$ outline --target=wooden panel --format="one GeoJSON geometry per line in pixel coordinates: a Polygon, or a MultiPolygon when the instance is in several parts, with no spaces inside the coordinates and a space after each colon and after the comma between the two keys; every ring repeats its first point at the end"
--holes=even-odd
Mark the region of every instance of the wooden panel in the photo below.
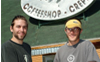
{"type": "Polygon", "coordinates": [[[96,50],[98,54],[100,59],[100,49],[96,49],[96,50]]]}
{"type": "Polygon", "coordinates": [[[43,62],[42,59],[42,55],[35,55],[37,56],[32,56],[32,62],[43,62]]]}
{"type": "Polygon", "coordinates": [[[100,42],[100,39],[95,39],[93,40],[89,40],[93,43],[98,42],[100,42]]]}
{"type": "Polygon", "coordinates": [[[100,41],[96,42],[92,42],[96,48],[96,49],[100,49],[100,41]]]}
{"type": "Polygon", "coordinates": [[[39,46],[33,47],[30,49],[40,49],[47,48],[58,47],[62,46],[66,43],[63,43],[59,44],[49,45],[39,46]]]}

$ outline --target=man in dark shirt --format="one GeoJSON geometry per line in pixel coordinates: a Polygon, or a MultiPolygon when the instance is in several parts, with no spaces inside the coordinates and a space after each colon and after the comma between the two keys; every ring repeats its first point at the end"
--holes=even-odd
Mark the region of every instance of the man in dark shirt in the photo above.
{"type": "Polygon", "coordinates": [[[28,25],[27,21],[25,17],[20,15],[18,15],[14,17],[11,24],[10,29],[12,33],[12,38],[3,44],[1,48],[1,62],[32,62],[31,55],[31,48],[27,43],[23,42],[23,40],[25,37],[27,33],[28,25]]]}

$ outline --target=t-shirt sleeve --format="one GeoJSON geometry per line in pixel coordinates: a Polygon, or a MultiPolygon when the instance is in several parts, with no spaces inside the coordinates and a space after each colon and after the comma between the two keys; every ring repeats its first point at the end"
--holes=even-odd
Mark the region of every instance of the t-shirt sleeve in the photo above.
{"type": "Polygon", "coordinates": [[[93,61],[100,62],[100,60],[97,53],[95,48],[93,44],[91,43],[89,44],[88,53],[88,62],[91,61],[93,61]]]}
{"type": "Polygon", "coordinates": [[[13,48],[5,46],[2,46],[1,49],[1,62],[18,62],[17,58],[17,54],[14,50],[13,48]]]}
{"type": "Polygon", "coordinates": [[[55,56],[54,61],[55,62],[59,62],[59,59],[58,50],[55,56]]]}

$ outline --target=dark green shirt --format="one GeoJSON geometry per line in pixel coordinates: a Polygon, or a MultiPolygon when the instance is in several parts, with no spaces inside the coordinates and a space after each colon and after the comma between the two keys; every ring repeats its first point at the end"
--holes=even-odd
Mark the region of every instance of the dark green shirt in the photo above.
{"type": "Polygon", "coordinates": [[[22,45],[21,45],[14,42],[10,40],[6,42],[2,45],[1,50],[1,61],[4,62],[32,62],[31,55],[31,47],[26,43],[24,41],[22,45]]]}

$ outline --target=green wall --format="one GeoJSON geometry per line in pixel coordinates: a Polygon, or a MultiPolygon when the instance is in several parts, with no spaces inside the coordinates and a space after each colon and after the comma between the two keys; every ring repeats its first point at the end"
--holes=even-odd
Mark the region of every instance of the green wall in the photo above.
{"type": "MultiPolygon", "coordinates": [[[[41,45],[49,44],[53,43],[66,42],[68,40],[66,36],[64,31],[64,27],[65,21],[66,19],[59,20],[50,22],[44,21],[40,21],[39,23],[39,20],[34,19],[25,14],[21,8],[21,4],[20,6],[21,1],[19,0],[1,0],[1,44],[2,44],[12,37],[12,35],[9,28],[10,26],[10,24],[12,20],[15,15],[20,15],[18,14],[25,16],[27,18],[29,25],[28,32],[26,38],[23,40],[32,46],[41,45]],[[42,24],[41,25],[41,26],[38,25],[42,24]]],[[[88,10],[84,12],[86,19],[86,21],[84,21],[84,19],[81,20],[82,22],[83,31],[81,35],[82,40],[83,39],[96,38],[100,38],[100,1],[98,0],[96,0],[96,1],[88,10]]],[[[82,14],[81,14],[76,17],[78,17],[82,16],[82,14]]]]}

